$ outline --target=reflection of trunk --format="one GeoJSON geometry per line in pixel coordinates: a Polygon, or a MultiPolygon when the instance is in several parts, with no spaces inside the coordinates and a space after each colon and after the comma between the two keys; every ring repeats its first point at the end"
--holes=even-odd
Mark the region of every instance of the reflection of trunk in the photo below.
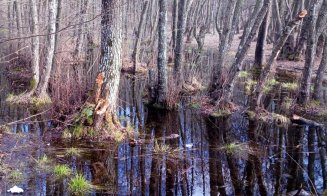
{"type": "Polygon", "coordinates": [[[279,143],[277,145],[278,151],[277,162],[275,168],[275,179],[276,177],[275,191],[274,195],[277,196],[281,194],[282,188],[281,183],[282,179],[283,165],[282,163],[284,158],[283,159],[283,154],[284,136],[284,132],[285,132],[284,128],[280,128],[279,131],[279,140],[278,138],[279,143]]]}
{"type": "Polygon", "coordinates": [[[288,131],[288,142],[287,144],[288,148],[287,152],[288,154],[287,160],[287,164],[286,168],[289,168],[288,173],[293,177],[288,180],[287,185],[287,190],[288,192],[292,191],[297,190],[302,187],[301,186],[302,182],[304,181],[303,170],[303,148],[301,142],[302,140],[303,142],[304,132],[304,128],[301,127],[299,128],[292,126],[291,126],[288,131]]]}
{"type": "MultiPolygon", "coordinates": [[[[259,187],[259,191],[261,195],[268,195],[268,193],[266,185],[263,174],[262,173],[262,163],[259,158],[258,155],[249,155],[250,160],[252,163],[252,169],[254,170],[257,180],[258,185],[259,187]]],[[[257,143],[257,139],[256,137],[258,128],[255,121],[250,120],[249,123],[249,139],[253,141],[253,147],[254,149],[258,149],[259,147],[257,143]]]]}
{"type": "Polygon", "coordinates": [[[312,183],[310,183],[311,188],[311,192],[314,193],[315,188],[314,183],[315,185],[315,154],[316,156],[315,149],[315,140],[316,128],[311,127],[309,128],[308,139],[308,150],[309,154],[308,161],[308,174],[310,179],[312,183]]]}
{"type": "Polygon", "coordinates": [[[325,138],[324,129],[320,127],[318,129],[317,127],[318,144],[319,148],[319,152],[321,160],[321,164],[323,180],[323,188],[326,189],[327,187],[327,176],[326,159],[326,150],[325,141],[323,141],[324,136],[325,138]]]}
{"type": "Polygon", "coordinates": [[[222,163],[222,153],[218,152],[217,149],[211,149],[218,144],[223,144],[223,139],[219,136],[221,136],[221,132],[225,130],[221,130],[221,131],[212,125],[213,122],[217,122],[213,119],[208,119],[206,122],[209,146],[210,147],[209,152],[209,164],[210,186],[210,195],[218,195],[218,193],[222,195],[227,195],[225,187],[224,178],[223,168],[222,163]]]}

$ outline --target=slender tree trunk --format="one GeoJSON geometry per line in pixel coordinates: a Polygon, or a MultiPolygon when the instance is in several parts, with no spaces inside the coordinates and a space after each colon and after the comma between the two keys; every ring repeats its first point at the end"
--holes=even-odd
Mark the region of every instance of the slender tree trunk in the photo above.
{"type": "MultiPolygon", "coordinates": [[[[36,88],[39,82],[40,72],[39,74],[40,51],[39,53],[40,45],[39,47],[40,43],[39,38],[40,37],[36,36],[32,38],[32,69],[33,77],[31,83],[31,87],[32,87],[31,91],[33,92],[36,88]]],[[[30,0],[30,4],[31,20],[31,29],[32,35],[38,35],[39,33],[39,27],[38,16],[37,5],[36,0],[30,0]]]]}
{"type": "Polygon", "coordinates": [[[51,74],[54,57],[55,44],[56,40],[55,41],[56,26],[57,6],[58,6],[57,1],[58,0],[50,0],[48,1],[49,11],[49,22],[48,20],[49,25],[47,43],[48,47],[47,48],[46,58],[46,62],[43,68],[42,75],[40,79],[40,81],[36,90],[36,96],[43,97],[43,96],[47,96],[47,92],[46,92],[48,87],[49,81],[51,74]]]}
{"type": "Polygon", "coordinates": [[[179,0],[178,7],[178,17],[177,26],[176,43],[175,52],[174,71],[174,77],[179,87],[180,86],[182,85],[183,77],[182,67],[184,44],[184,34],[186,22],[186,18],[187,12],[186,14],[187,7],[186,9],[187,4],[187,0],[179,0]]]}
{"type": "Polygon", "coordinates": [[[302,104],[306,104],[310,99],[310,95],[311,85],[312,75],[315,58],[317,43],[317,38],[316,26],[318,14],[321,7],[322,3],[323,0],[318,0],[312,6],[310,10],[309,22],[308,29],[309,29],[308,36],[308,42],[306,51],[305,66],[303,72],[303,76],[301,82],[300,93],[298,98],[297,103],[302,104]]]}
{"type": "MultiPolygon", "coordinates": [[[[21,2],[17,2],[17,0],[15,0],[14,3],[14,9],[16,16],[17,33],[17,37],[20,38],[21,38],[22,33],[21,18],[21,2]]],[[[21,48],[21,42],[19,39],[17,43],[18,50],[22,49],[21,48]]]]}
{"type": "Polygon", "coordinates": [[[243,45],[240,45],[240,48],[237,53],[234,61],[229,71],[227,78],[224,83],[222,87],[223,89],[223,95],[222,100],[230,100],[231,98],[232,92],[234,88],[235,83],[237,74],[240,70],[241,65],[250,47],[252,41],[255,35],[268,11],[271,4],[271,0],[265,0],[263,5],[256,18],[255,19],[254,24],[250,31],[250,32],[243,45]]]}
{"type": "Polygon", "coordinates": [[[327,61],[327,36],[325,32],[325,39],[323,53],[321,61],[318,69],[314,86],[314,90],[313,97],[315,100],[321,100],[322,84],[324,74],[326,69],[327,61]]]}
{"type": "Polygon", "coordinates": [[[167,0],[160,0],[159,3],[159,30],[158,51],[158,75],[157,96],[157,103],[164,104],[166,104],[168,87],[167,84],[167,28],[166,30],[167,22],[167,0]]]}
{"type": "Polygon", "coordinates": [[[254,100],[252,101],[256,101],[256,105],[259,106],[261,102],[261,99],[263,95],[263,88],[265,85],[269,77],[273,73],[274,73],[275,68],[274,63],[283,46],[287,40],[289,35],[290,35],[295,27],[301,22],[303,17],[296,16],[298,17],[292,21],[284,28],[283,33],[279,38],[276,43],[266,65],[261,73],[260,78],[255,89],[255,93],[254,100]]]}
{"type": "Polygon", "coordinates": [[[257,80],[260,75],[261,69],[265,62],[265,50],[267,38],[267,34],[269,25],[270,17],[270,11],[268,11],[263,22],[262,22],[261,26],[259,30],[256,47],[255,53],[254,72],[254,79],[257,80]]]}
{"type": "Polygon", "coordinates": [[[172,23],[172,46],[173,54],[176,46],[176,39],[177,27],[177,23],[178,19],[177,21],[178,9],[178,0],[174,0],[173,5],[172,20],[173,20],[172,23]]]}
{"type": "Polygon", "coordinates": [[[137,32],[136,39],[132,56],[133,62],[133,70],[135,75],[137,67],[137,63],[139,60],[139,53],[141,44],[141,40],[142,36],[144,33],[144,24],[147,10],[148,6],[148,1],[145,1],[143,5],[142,11],[138,28],[137,32]]]}

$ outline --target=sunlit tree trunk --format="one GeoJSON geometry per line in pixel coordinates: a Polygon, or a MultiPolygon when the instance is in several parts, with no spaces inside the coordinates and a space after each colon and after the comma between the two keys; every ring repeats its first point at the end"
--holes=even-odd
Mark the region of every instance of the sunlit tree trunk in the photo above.
{"type": "Polygon", "coordinates": [[[137,67],[137,63],[139,60],[139,55],[141,43],[141,39],[143,34],[144,34],[144,25],[146,14],[148,7],[148,1],[145,1],[143,5],[142,11],[138,28],[137,32],[136,39],[132,56],[133,64],[133,70],[135,74],[136,72],[137,67]]]}
{"type": "MultiPolygon", "coordinates": [[[[40,73],[39,72],[40,52],[39,53],[40,43],[39,38],[40,37],[36,36],[32,38],[32,70],[33,76],[31,84],[32,90],[33,91],[35,90],[39,82],[40,73]]],[[[36,0],[30,0],[31,23],[31,29],[32,35],[38,35],[39,33],[39,27],[38,16],[37,5],[36,0]]]]}
{"type": "Polygon", "coordinates": [[[101,56],[98,76],[96,82],[98,86],[95,98],[96,107],[95,110],[95,119],[94,123],[95,129],[99,130],[104,120],[105,120],[109,127],[114,128],[120,125],[116,116],[116,112],[118,96],[118,90],[120,79],[120,72],[122,64],[121,54],[122,46],[122,18],[120,10],[120,5],[118,0],[102,0],[102,4],[101,33],[101,56]]]}
{"type": "Polygon", "coordinates": [[[301,104],[305,104],[309,102],[310,98],[311,85],[312,75],[315,59],[316,54],[317,42],[318,37],[317,36],[317,30],[316,26],[317,22],[318,14],[322,4],[323,0],[318,0],[312,6],[310,10],[309,22],[307,28],[309,29],[308,36],[308,42],[306,51],[305,64],[303,72],[303,76],[301,82],[299,97],[298,98],[297,103],[301,104]]]}
{"type": "Polygon", "coordinates": [[[175,79],[178,84],[178,85],[182,85],[183,76],[182,67],[183,66],[182,63],[183,58],[182,58],[184,47],[184,34],[186,22],[186,14],[187,7],[186,9],[187,4],[187,0],[179,0],[178,7],[178,17],[177,26],[175,52],[174,71],[174,75],[175,79]]]}
{"type": "Polygon", "coordinates": [[[157,102],[161,104],[166,104],[168,87],[167,84],[167,27],[166,29],[167,23],[167,0],[160,0],[159,3],[159,30],[158,51],[158,75],[157,96],[157,102]]]}
{"type": "Polygon", "coordinates": [[[58,4],[57,0],[49,0],[48,3],[49,10],[48,29],[47,47],[46,58],[46,62],[44,66],[43,67],[42,75],[40,79],[40,81],[36,90],[36,96],[43,97],[43,96],[47,96],[47,92],[46,92],[48,87],[49,81],[51,74],[54,57],[55,43],[56,42],[55,38],[56,28],[56,24],[57,8],[58,4]]]}
{"type": "Polygon", "coordinates": [[[327,35],[325,32],[325,39],[323,53],[322,57],[317,73],[314,86],[314,90],[313,97],[315,100],[319,100],[321,99],[322,83],[324,74],[326,69],[327,61],[327,35]]]}

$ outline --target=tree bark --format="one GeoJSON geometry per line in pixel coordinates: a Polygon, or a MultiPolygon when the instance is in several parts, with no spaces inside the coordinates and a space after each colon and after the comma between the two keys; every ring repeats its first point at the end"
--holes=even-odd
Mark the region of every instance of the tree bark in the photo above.
{"type": "MultiPolygon", "coordinates": [[[[40,51],[39,53],[40,45],[39,47],[40,43],[39,38],[40,37],[36,36],[32,38],[32,70],[33,76],[31,84],[32,90],[31,88],[32,93],[36,88],[39,82],[39,79],[40,75],[39,71],[40,51]]],[[[31,23],[31,29],[32,35],[38,35],[39,33],[39,25],[38,18],[37,5],[36,0],[30,0],[31,23]]]]}
{"type": "Polygon", "coordinates": [[[158,21],[159,28],[158,49],[158,74],[157,95],[157,103],[165,105],[166,104],[168,87],[167,84],[167,32],[166,28],[167,22],[167,0],[160,0],[159,3],[159,23],[158,21]]]}
{"type": "Polygon", "coordinates": [[[133,62],[133,71],[135,75],[137,67],[137,63],[139,60],[139,53],[141,42],[141,36],[143,35],[144,31],[144,24],[147,10],[148,6],[148,1],[145,1],[143,5],[142,11],[138,28],[137,32],[136,39],[132,56],[133,62]]]}
{"type": "Polygon", "coordinates": [[[102,4],[101,31],[101,56],[99,68],[99,73],[96,82],[99,85],[98,88],[101,92],[98,100],[96,100],[95,118],[94,123],[95,130],[99,130],[102,127],[104,120],[110,128],[115,128],[119,125],[116,114],[116,110],[118,97],[118,90],[120,79],[120,72],[122,64],[121,54],[122,46],[122,19],[119,2],[118,0],[102,0],[102,4]]]}
{"type": "Polygon", "coordinates": [[[327,59],[327,35],[325,32],[325,37],[323,53],[322,57],[317,73],[315,81],[314,88],[313,99],[317,100],[321,100],[322,84],[324,74],[326,69],[327,59]]]}
{"type": "Polygon", "coordinates": [[[261,69],[265,62],[265,51],[267,35],[269,25],[270,17],[270,12],[269,10],[266,14],[264,21],[263,21],[259,30],[256,46],[255,54],[254,71],[254,79],[257,80],[260,75],[261,69]]]}
{"type": "Polygon", "coordinates": [[[312,75],[315,58],[317,43],[317,30],[316,25],[319,11],[321,7],[322,3],[323,0],[318,0],[312,6],[310,10],[309,22],[308,29],[309,29],[308,36],[308,42],[306,51],[305,66],[303,72],[303,76],[301,82],[300,91],[299,96],[297,102],[299,104],[307,104],[310,99],[310,95],[311,85],[312,75]]]}
{"type": "Polygon", "coordinates": [[[40,97],[45,96],[47,96],[47,90],[50,77],[52,69],[52,66],[54,58],[54,53],[55,45],[56,39],[55,41],[56,26],[57,6],[58,6],[57,1],[58,0],[50,0],[48,1],[49,11],[49,19],[48,24],[49,22],[48,33],[48,39],[47,37],[48,44],[46,56],[46,62],[43,68],[42,75],[40,79],[40,81],[36,90],[36,96],[40,97]]]}
{"type": "Polygon", "coordinates": [[[269,77],[272,73],[274,73],[275,68],[274,63],[280,51],[287,40],[288,36],[292,33],[293,29],[300,23],[302,19],[301,17],[298,17],[292,21],[284,28],[283,33],[279,38],[276,43],[276,44],[273,49],[271,56],[270,56],[266,66],[264,68],[260,76],[260,80],[259,80],[255,89],[255,93],[254,100],[252,101],[256,100],[256,105],[259,106],[261,102],[261,100],[263,93],[263,88],[265,85],[269,77]]]}
{"type": "Polygon", "coordinates": [[[186,21],[186,17],[187,13],[186,14],[187,7],[186,9],[187,4],[187,0],[179,0],[178,9],[178,17],[177,26],[176,43],[175,52],[174,71],[174,76],[176,83],[177,81],[178,86],[181,86],[182,84],[183,79],[182,64],[182,58],[184,47],[184,34],[186,21]]]}
{"type": "Polygon", "coordinates": [[[223,95],[222,100],[230,100],[234,86],[236,78],[237,73],[240,71],[240,67],[250,47],[250,45],[256,33],[268,11],[271,4],[271,0],[265,0],[263,5],[256,18],[254,22],[254,24],[246,40],[242,46],[241,44],[237,53],[234,61],[229,71],[227,78],[222,86],[223,90],[223,95]]]}

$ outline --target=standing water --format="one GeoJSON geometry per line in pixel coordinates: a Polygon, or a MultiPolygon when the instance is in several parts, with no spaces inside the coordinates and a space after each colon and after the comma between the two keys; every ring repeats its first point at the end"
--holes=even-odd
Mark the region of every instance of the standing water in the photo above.
{"type": "Polygon", "coordinates": [[[11,195],[6,191],[15,185],[24,189],[26,195],[70,195],[71,177],[77,174],[82,175],[93,185],[83,193],[87,195],[281,195],[288,194],[292,195],[321,194],[327,186],[325,154],[326,147],[322,130],[314,128],[270,123],[249,120],[244,113],[236,113],[228,117],[213,118],[203,116],[197,111],[181,106],[178,111],[168,112],[146,107],[142,101],[142,93],[146,87],[144,81],[140,80],[134,81],[123,76],[121,82],[119,116],[122,125],[135,133],[134,140],[125,140],[120,143],[75,140],[46,137],[52,131],[53,125],[50,117],[45,114],[19,121],[18,120],[31,116],[31,112],[23,107],[8,106],[5,102],[7,92],[5,82],[1,80],[1,99],[0,124],[11,122],[8,132],[2,132],[0,143],[1,177],[0,190],[2,195],[11,195]],[[54,168],[59,164],[68,166],[71,170],[71,176],[57,178],[54,174],[54,168]]]}

